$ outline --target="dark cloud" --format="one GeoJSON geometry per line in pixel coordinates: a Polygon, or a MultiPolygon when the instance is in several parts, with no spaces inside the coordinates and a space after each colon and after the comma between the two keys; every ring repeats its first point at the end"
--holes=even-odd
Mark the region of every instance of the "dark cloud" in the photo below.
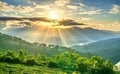
{"type": "MultiPolygon", "coordinates": [[[[19,21],[16,23],[12,22],[14,23],[10,25],[12,26],[16,26],[14,25],[21,26],[23,25],[30,26],[32,25],[33,27],[32,22],[47,22],[49,25],[50,22],[54,22],[52,23],[56,22],[60,25],[69,26],[75,26],[84,25],[86,24],[82,23],[76,21],[72,19],[58,20],[53,20],[43,17],[33,17],[29,18],[21,17],[0,17],[0,21],[4,21],[2,22],[6,21],[4,22],[9,21],[19,21]],[[29,21],[26,21],[27,20],[29,21]]],[[[37,25],[36,24],[36,26],[37,26],[37,25]]]]}
{"type": "Polygon", "coordinates": [[[85,24],[78,22],[74,21],[76,20],[70,19],[65,20],[59,21],[59,23],[60,25],[69,26],[81,25],[85,25],[85,24]]]}
{"type": "Polygon", "coordinates": [[[3,21],[22,21],[26,20],[33,21],[41,21],[46,22],[50,22],[53,21],[49,19],[44,17],[34,17],[30,18],[18,17],[0,17],[0,20],[3,21]]]}
{"type": "Polygon", "coordinates": [[[0,17],[0,20],[3,21],[14,21],[15,20],[20,21],[24,20],[22,18],[12,17],[0,17]]]}
{"type": "Polygon", "coordinates": [[[53,21],[49,19],[44,17],[35,17],[31,18],[23,18],[31,21],[41,21],[45,22],[49,22],[53,21]]]}

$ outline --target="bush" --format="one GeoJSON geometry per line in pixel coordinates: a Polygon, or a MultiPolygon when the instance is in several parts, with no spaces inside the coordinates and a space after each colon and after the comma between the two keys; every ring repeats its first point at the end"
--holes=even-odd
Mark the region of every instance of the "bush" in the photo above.
{"type": "Polygon", "coordinates": [[[57,68],[57,63],[52,61],[49,61],[48,66],[48,67],[52,67],[57,68]]]}
{"type": "Polygon", "coordinates": [[[34,57],[33,56],[29,56],[26,62],[27,65],[35,65],[36,63],[36,61],[34,57]]]}

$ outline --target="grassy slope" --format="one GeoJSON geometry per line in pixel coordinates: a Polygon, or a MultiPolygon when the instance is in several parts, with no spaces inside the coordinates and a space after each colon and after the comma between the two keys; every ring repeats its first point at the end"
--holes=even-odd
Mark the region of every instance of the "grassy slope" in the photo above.
{"type": "Polygon", "coordinates": [[[28,66],[17,64],[12,64],[4,63],[0,63],[0,74],[68,74],[64,71],[59,69],[44,67],[45,66],[28,66]]]}
{"type": "MultiPolygon", "coordinates": [[[[0,61],[0,74],[82,74],[78,72],[73,71],[75,72],[73,72],[69,70],[64,70],[57,68],[49,68],[45,66],[30,66],[18,64],[12,64],[3,62],[1,63],[0,61]]],[[[115,74],[120,74],[120,72],[116,72],[115,74]]],[[[84,74],[88,74],[90,73],[86,73],[84,74]]]]}

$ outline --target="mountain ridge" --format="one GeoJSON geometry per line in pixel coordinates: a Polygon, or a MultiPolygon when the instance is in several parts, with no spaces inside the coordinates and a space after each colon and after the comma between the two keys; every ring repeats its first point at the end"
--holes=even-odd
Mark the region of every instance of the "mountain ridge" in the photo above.
{"type": "Polygon", "coordinates": [[[120,55],[120,38],[112,38],[114,39],[110,39],[98,41],[96,42],[90,43],[86,45],[80,45],[72,46],[72,48],[73,48],[80,52],[89,53],[98,55],[103,57],[107,59],[108,57],[111,61],[112,60],[113,63],[116,63],[120,61],[119,58],[120,60],[119,56],[120,57],[119,53],[120,55]]]}

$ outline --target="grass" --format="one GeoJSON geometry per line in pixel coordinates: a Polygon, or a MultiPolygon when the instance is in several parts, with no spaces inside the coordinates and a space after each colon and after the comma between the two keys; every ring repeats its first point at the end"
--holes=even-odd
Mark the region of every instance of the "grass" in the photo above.
{"type": "Polygon", "coordinates": [[[43,66],[29,66],[17,64],[12,64],[4,63],[0,63],[0,74],[67,74],[67,72],[63,71],[60,69],[50,68],[43,66]]]}
{"type": "MultiPolygon", "coordinates": [[[[2,62],[0,62],[0,74],[82,74],[78,72],[73,71],[75,72],[73,72],[68,70],[65,70],[57,68],[51,68],[44,66],[37,66],[33,65],[35,66],[30,66],[19,64],[14,64],[2,62]]],[[[120,74],[120,72],[116,72],[115,74],[120,74]]],[[[87,74],[89,74],[88,72],[87,74]]]]}
{"type": "Polygon", "coordinates": [[[120,74],[120,71],[118,71],[114,74],[120,74]]]}

